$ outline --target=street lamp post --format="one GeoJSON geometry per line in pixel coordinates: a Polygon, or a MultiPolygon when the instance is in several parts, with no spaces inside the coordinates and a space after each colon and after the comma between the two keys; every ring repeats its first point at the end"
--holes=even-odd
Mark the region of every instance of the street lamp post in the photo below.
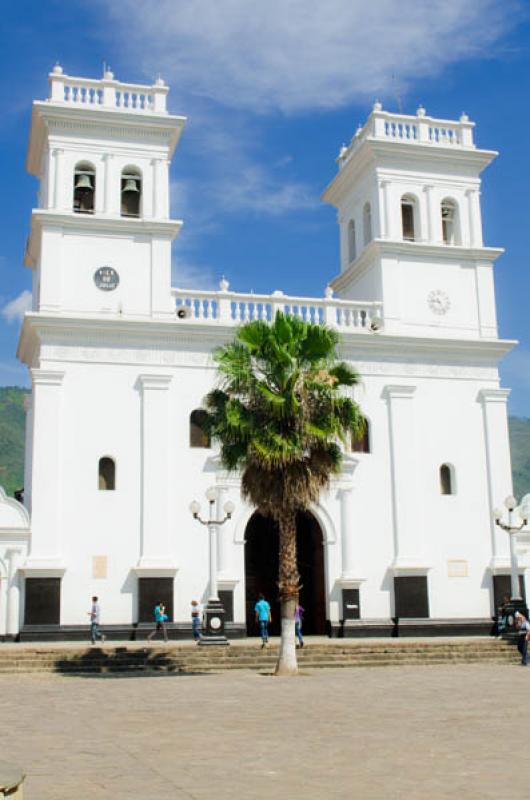
{"type": "Polygon", "coordinates": [[[215,504],[217,497],[217,491],[215,487],[210,487],[205,494],[209,505],[208,519],[204,520],[199,516],[200,505],[195,499],[189,506],[194,519],[208,528],[209,540],[209,595],[205,612],[206,620],[205,633],[199,642],[200,645],[229,645],[225,633],[225,611],[218,596],[217,575],[217,536],[218,528],[231,518],[235,507],[231,501],[227,501],[224,506],[225,517],[221,520],[215,519],[215,504]]]}
{"type": "Polygon", "coordinates": [[[510,552],[511,596],[512,613],[519,610],[526,616],[528,615],[526,605],[521,595],[519,577],[516,548],[516,536],[517,532],[527,525],[528,519],[524,516],[520,523],[516,525],[515,518],[515,510],[517,506],[517,502],[514,496],[508,496],[503,503],[508,512],[508,523],[502,522],[503,514],[503,509],[499,508],[495,509],[493,513],[496,524],[503,530],[509,534],[510,552]]]}

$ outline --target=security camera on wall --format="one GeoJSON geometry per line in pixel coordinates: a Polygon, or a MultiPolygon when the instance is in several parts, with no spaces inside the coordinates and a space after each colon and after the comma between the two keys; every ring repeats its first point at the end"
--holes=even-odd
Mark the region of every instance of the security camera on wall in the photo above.
{"type": "Polygon", "coordinates": [[[178,319],[186,319],[191,317],[192,315],[192,310],[190,306],[185,305],[179,307],[176,312],[176,315],[178,319]]]}

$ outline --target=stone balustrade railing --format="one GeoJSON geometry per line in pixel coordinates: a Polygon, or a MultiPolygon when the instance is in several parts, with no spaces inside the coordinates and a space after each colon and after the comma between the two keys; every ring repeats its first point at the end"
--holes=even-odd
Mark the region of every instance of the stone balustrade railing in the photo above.
{"type": "Polygon", "coordinates": [[[458,121],[452,121],[434,118],[427,116],[424,108],[420,106],[415,115],[394,114],[383,110],[380,103],[376,101],[365,125],[359,128],[353,137],[349,146],[342,146],[337,161],[340,169],[344,166],[361,143],[369,138],[405,143],[441,146],[453,148],[474,148],[473,135],[474,123],[470,121],[466,114],[462,114],[458,121]]]}
{"type": "Polygon", "coordinates": [[[278,310],[311,323],[325,324],[338,329],[359,332],[378,330],[382,324],[382,302],[363,302],[344,300],[334,298],[330,289],[326,289],[326,297],[321,299],[288,296],[279,291],[266,295],[250,293],[239,293],[228,291],[228,282],[221,280],[220,291],[210,291],[179,289],[172,289],[172,294],[175,299],[177,316],[187,321],[208,324],[240,325],[253,320],[271,321],[278,310]]]}
{"type": "Polygon", "coordinates": [[[114,79],[114,75],[110,70],[106,70],[101,80],[92,80],[65,75],[60,65],[56,65],[49,76],[50,89],[49,102],[65,104],[70,106],[120,110],[137,113],[167,113],[166,101],[168,88],[160,78],[152,86],[122,83],[114,79]]]}

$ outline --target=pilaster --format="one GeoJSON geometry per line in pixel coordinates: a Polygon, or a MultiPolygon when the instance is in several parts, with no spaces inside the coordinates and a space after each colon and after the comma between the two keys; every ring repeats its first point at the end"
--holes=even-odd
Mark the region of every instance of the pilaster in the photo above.
{"type": "Polygon", "coordinates": [[[8,594],[7,601],[7,618],[6,633],[11,636],[18,634],[20,627],[20,574],[19,569],[22,559],[22,550],[19,548],[11,548],[6,552],[9,562],[8,594]]]}
{"type": "Polygon", "coordinates": [[[505,498],[512,494],[511,473],[511,466],[507,414],[507,403],[510,391],[506,389],[481,389],[478,394],[477,400],[481,403],[483,416],[489,507],[488,521],[490,532],[492,558],[491,563],[492,568],[496,567],[499,561],[505,563],[508,553],[508,536],[495,523],[493,516],[493,510],[503,504],[505,498]]]}
{"type": "Polygon", "coordinates": [[[33,368],[31,372],[33,384],[33,441],[31,471],[32,500],[31,547],[30,554],[33,559],[59,560],[61,551],[61,539],[62,447],[62,413],[64,372],[33,368]]]}
{"type": "Polygon", "coordinates": [[[169,440],[168,436],[169,406],[171,376],[156,374],[145,374],[138,377],[137,385],[141,393],[141,530],[139,567],[169,566],[170,541],[169,518],[169,440]]]}
{"type": "Polygon", "coordinates": [[[416,489],[417,461],[414,419],[414,399],[417,387],[406,385],[387,385],[382,392],[388,406],[392,498],[394,533],[394,569],[420,567],[422,560],[416,489]]]}

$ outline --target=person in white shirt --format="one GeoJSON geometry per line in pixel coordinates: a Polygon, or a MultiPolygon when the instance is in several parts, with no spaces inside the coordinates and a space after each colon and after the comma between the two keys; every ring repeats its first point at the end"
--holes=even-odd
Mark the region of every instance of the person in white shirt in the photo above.
{"type": "Polygon", "coordinates": [[[522,613],[516,610],[515,615],[515,623],[519,633],[517,646],[521,656],[521,665],[527,666],[527,660],[528,642],[530,638],[530,623],[522,613]]]}
{"type": "Polygon", "coordinates": [[[97,596],[93,596],[91,609],[88,613],[90,620],[90,632],[92,645],[94,645],[98,639],[103,642],[105,641],[105,637],[99,629],[100,619],[100,606],[97,596]]]}

